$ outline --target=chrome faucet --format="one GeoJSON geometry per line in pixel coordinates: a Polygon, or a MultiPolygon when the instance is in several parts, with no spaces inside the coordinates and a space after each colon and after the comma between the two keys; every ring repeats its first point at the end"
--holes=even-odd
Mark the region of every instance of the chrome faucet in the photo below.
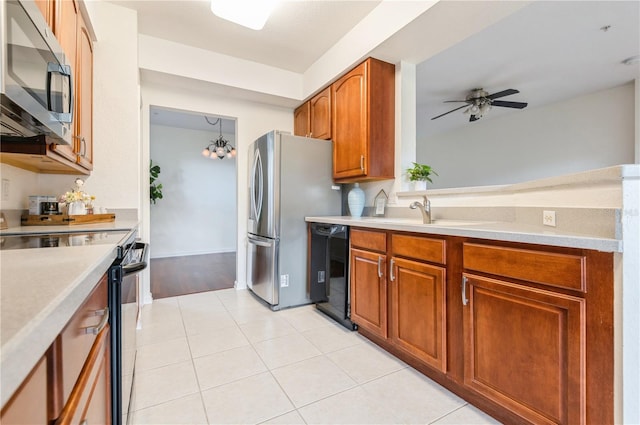
{"type": "Polygon", "coordinates": [[[431,224],[431,206],[429,201],[426,196],[423,196],[423,203],[416,201],[410,204],[410,208],[413,209],[419,208],[422,214],[423,218],[423,224],[431,224]]]}

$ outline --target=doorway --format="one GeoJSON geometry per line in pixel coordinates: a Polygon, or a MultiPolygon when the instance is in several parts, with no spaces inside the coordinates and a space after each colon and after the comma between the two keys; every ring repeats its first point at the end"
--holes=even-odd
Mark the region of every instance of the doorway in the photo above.
{"type": "Polygon", "coordinates": [[[150,263],[150,276],[151,292],[154,299],[233,287],[236,279],[237,213],[237,194],[236,159],[231,149],[236,146],[236,119],[212,114],[171,109],[152,106],[150,110],[150,156],[152,164],[161,167],[155,183],[161,185],[162,198],[157,198],[150,208],[150,242],[153,247],[150,263]]]}

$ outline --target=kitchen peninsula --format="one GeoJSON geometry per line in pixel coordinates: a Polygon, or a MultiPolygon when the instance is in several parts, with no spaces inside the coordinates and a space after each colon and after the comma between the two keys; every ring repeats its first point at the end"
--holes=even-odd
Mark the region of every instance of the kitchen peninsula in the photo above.
{"type": "MultiPolygon", "coordinates": [[[[350,272],[351,320],[358,324],[361,333],[447,388],[506,423],[613,423],[621,412],[616,407],[624,391],[625,379],[635,375],[637,366],[625,353],[634,346],[633,325],[638,315],[625,299],[634,299],[638,290],[638,191],[640,166],[627,165],[499,187],[447,189],[427,191],[435,221],[428,225],[409,207],[389,207],[386,217],[307,217],[306,221],[347,225],[351,228],[350,272]],[[543,214],[549,210],[557,215],[556,227],[543,226],[543,214]]],[[[423,192],[398,193],[399,199],[423,196],[423,192]]]]}

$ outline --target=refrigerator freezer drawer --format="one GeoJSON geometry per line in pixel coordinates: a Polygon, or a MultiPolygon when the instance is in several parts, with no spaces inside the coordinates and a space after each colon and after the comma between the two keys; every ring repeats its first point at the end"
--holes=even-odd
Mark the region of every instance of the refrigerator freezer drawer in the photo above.
{"type": "Polygon", "coordinates": [[[275,305],[279,304],[279,291],[277,275],[278,255],[279,242],[276,240],[258,237],[253,235],[248,235],[248,242],[247,271],[248,269],[247,281],[248,287],[258,296],[271,305],[275,305]]]}

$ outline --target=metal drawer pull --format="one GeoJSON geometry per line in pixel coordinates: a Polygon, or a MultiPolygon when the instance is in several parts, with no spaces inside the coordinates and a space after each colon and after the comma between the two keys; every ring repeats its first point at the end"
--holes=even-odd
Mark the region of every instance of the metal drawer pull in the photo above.
{"type": "Polygon", "coordinates": [[[103,310],[99,310],[95,312],[96,316],[102,315],[103,316],[100,322],[97,326],[93,327],[89,327],[85,328],[85,334],[91,334],[96,335],[102,331],[108,323],[109,317],[109,308],[107,307],[103,310]]]}
{"type": "Polygon", "coordinates": [[[378,262],[378,277],[381,278],[383,276],[382,271],[382,264],[383,258],[380,256],[379,255],[378,262]]]}
{"type": "Polygon", "coordinates": [[[394,260],[393,257],[390,261],[390,280],[393,281],[395,280],[394,271],[394,260]]]}
{"type": "Polygon", "coordinates": [[[465,276],[463,276],[462,281],[462,302],[463,306],[466,306],[467,305],[469,300],[467,298],[466,293],[466,289],[468,278],[465,276]]]}

